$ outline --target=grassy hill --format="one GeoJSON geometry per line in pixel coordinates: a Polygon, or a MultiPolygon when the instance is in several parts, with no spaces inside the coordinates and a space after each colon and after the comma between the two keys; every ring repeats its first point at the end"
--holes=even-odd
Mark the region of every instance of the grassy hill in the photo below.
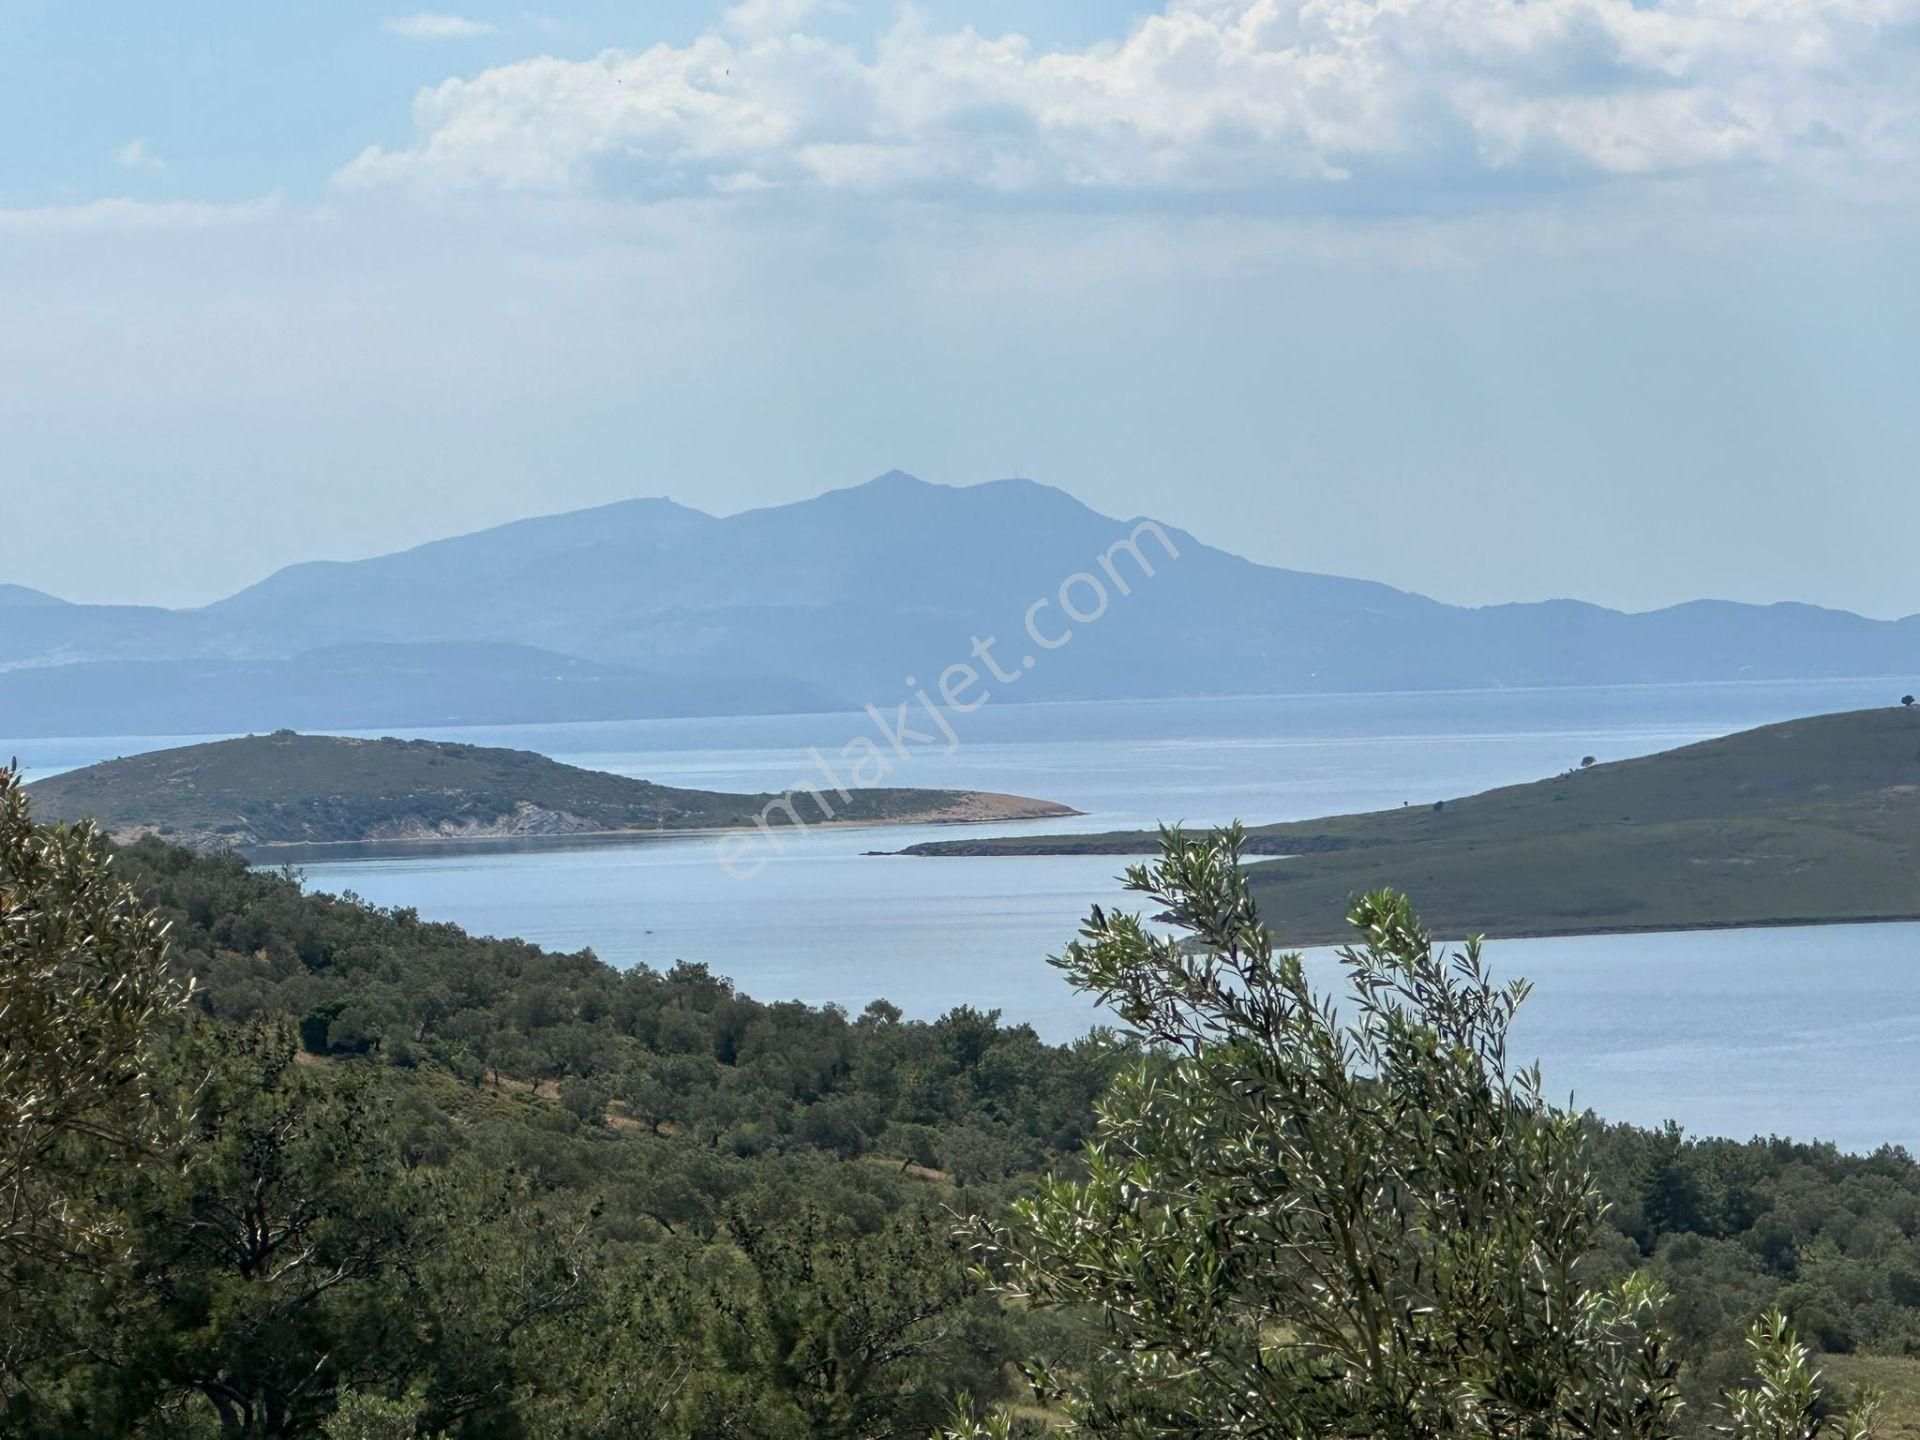
{"type": "MultiPolygon", "coordinates": [[[[1250,853],[1291,857],[1253,869],[1263,913],[1290,944],[1321,943],[1345,938],[1342,917],[1350,896],[1385,884],[1409,892],[1436,934],[1560,934],[1920,917],[1920,711],[1885,709],[1823,716],[1773,725],[1651,756],[1593,767],[1432,805],[1264,826],[1249,832],[1250,853]]],[[[1091,836],[1012,837],[913,846],[908,854],[1141,853],[1154,847],[1145,831],[1091,836]]]]}
{"type": "MultiPolygon", "coordinates": [[[[419,740],[366,740],[281,732],[166,750],[101,763],[51,777],[29,786],[37,815],[50,819],[94,819],[117,840],[153,833],[200,849],[362,841],[559,836],[751,825],[775,796],[682,789],[566,765],[530,752],[419,740]]],[[[829,794],[838,821],[868,823],[972,821],[1072,814],[1068,808],[1037,800],[969,791],[892,788],[857,790],[844,802],[829,794]]],[[[823,818],[813,797],[803,794],[793,803],[801,821],[812,824],[823,818]]],[[[792,815],[782,808],[769,813],[771,823],[792,824],[792,815]]]]}

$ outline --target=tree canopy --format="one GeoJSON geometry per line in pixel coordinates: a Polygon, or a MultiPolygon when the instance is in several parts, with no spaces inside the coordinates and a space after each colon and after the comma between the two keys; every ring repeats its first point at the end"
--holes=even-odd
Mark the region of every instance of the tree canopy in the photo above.
{"type": "MultiPolygon", "coordinates": [[[[1670,1436],[1679,1433],[1679,1360],[1662,1320],[1664,1292],[1642,1271],[1608,1283],[1588,1273],[1604,1237],[1604,1202],[1580,1118],[1545,1102],[1537,1068],[1512,1064],[1506,1032],[1527,985],[1490,979],[1478,941],[1450,954],[1433,945],[1404,897],[1384,892],[1360,897],[1350,915],[1358,940],[1341,951],[1342,994],[1318,994],[1299,953],[1279,954],[1248,889],[1235,829],[1199,840],[1166,831],[1159,862],[1130,868],[1126,881],[1182,933],[1159,934],[1135,916],[1097,910],[1058,963],[1075,985],[1110,1006],[1148,1049],[1104,1097],[1084,1179],[1053,1179],[1016,1204],[1011,1224],[975,1221],[977,1248],[1010,1297],[1097,1314],[1104,1339],[1101,1364],[1066,1376],[1037,1371],[1036,1387],[1079,1435],[1123,1437],[1347,1437],[1670,1436]]],[[[1777,1315],[1755,1332],[1757,1384],[1727,1401],[1733,1433],[1745,1436],[1865,1434],[1866,1413],[1826,1426],[1805,1355],[1777,1315]]],[[[977,1436],[1009,1427],[973,1420],[956,1433],[977,1436]]]]}
{"type": "Polygon", "coordinates": [[[299,879],[146,841],[111,852],[85,831],[35,826],[9,785],[4,858],[9,1045],[14,1173],[30,1240],[0,1248],[7,1348],[0,1436],[327,1437],[331,1440],[926,1436],[954,1425],[1119,1434],[1297,1433],[1298,1417],[1366,1434],[1569,1433],[1826,1433],[1834,1406],[1775,1306],[1821,1351],[1920,1351],[1920,1167],[1898,1150],[1858,1157],[1791,1141],[1705,1141],[1558,1113],[1502,1047],[1517,988],[1493,984],[1477,954],[1434,954],[1404,901],[1370,898],[1337,1009],[1308,985],[1310,969],[1274,952],[1235,867],[1234,839],[1184,841],[1130,879],[1188,931],[1183,944],[1132,918],[1099,911],[1062,961],[1130,1029],[1056,1046],[977,1008],[919,1021],[880,1000],[861,1013],[755,1001],[700,966],[630,971],[303,889],[299,879]],[[1020,1366],[1044,1382],[1029,1404],[1020,1366]]]}
{"type": "Polygon", "coordinates": [[[168,967],[164,926],[111,871],[109,854],[91,827],[45,827],[32,823],[16,768],[0,769],[0,1262],[0,1366],[13,1375],[41,1337],[27,1320],[33,1295],[105,1260],[122,1238],[121,1218],[97,1193],[106,1163],[136,1164],[160,1144],[166,1119],[150,1090],[162,1023],[182,1005],[185,991],[168,967]]]}

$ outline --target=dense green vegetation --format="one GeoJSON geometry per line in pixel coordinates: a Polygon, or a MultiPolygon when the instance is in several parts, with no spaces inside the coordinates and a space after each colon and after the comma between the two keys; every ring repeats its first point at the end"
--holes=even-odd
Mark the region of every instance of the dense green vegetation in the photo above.
{"type": "Polygon", "coordinates": [[[162,927],[155,917],[132,905],[109,873],[109,857],[90,835],[35,827],[13,774],[0,771],[0,1258],[8,1262],[0,1304],[14,1297],[14,1281],[38,1268],[95,1258],[118,1239],[118,1215],[89,1194],[89,1159],[102,1152],[123,1157],[154,1145],[165,1135],[166,1113],[150,1103],[154,1032],[185,1000],[168,963],[162,927]]]}
{"type": "MultiPolygon", "coordinates": [[[[1389,885],[1419,897],[1423,917],[1438,934],[1508,936],[1920,917],[1920,711],[1891,707],[1790,721],[1630,761],[1581,765],[1546,780],[1380,812],[1264,826],[1247,831],[1248,853],[1291,857],[1251,871],[1262,911],[1289,945],[1337,943],[1347,936],[1346,914],[1355,897],[1389,885]]],[[[906,851],[916,855],[1105,853],[1142,855],[1158,847],[1150,832],[1126,832],[1096,836],[1040,836],[925,843],[906,851]]]]}
{"type": "MultiPolygon", "coordinates": [[[[1087,1149],[1131,1104],[1170,1079],[1179,1055],[1102,1035],[1062,1048],[971,1009],[921,1023],[879,1002],[860,1013],[751,1001],[699,967],[629,971],[301,890],[296,879],[146,840],[119,850],[113,868],[169,926],[174,973],[195,991],[143,1058],[155,1137],[83,1122],[64,1135],[55,1182],[86,1201],[94,1243],[6,1251],[0,1322],[0,1435],[41,1436],[923,1436],[955,1422],[959,1392],[1013,1429],[1066,1422],[1072,1396],[1130,1373],[1099,1356],[1115,1334],[1091,1295],[1059,1308],[1006,1300],[971,1263],[973,1243],[1015,1224],[1010,1206],[1054,1173],[1064,1185],[1104,1182],[1087,1149]],[[1032,1404],[1015,1362],[1035,1362],[1060,1388],[1032,1404]]],[[[1896,1383],[1920,1350],[1920,1168],[1898,1150],[1861,1158],[1783,1141],[1712,1141],[1545,1117],[1610,1205],[1589,1219],[1580,1283],[1603,1288],[1637,1272],[1664,1285],[1685,1434],[1715,1423],[1714,1395],[1750,1374],[1749,1325],[1777,1303],[1818,1347],[1872,1362],[1878,1383],[1896,1383]]],[[[0,888],[12,913],[59,847],[87,874],[75,837],[41,828],[0,851],[0,888]]],[[[1390,1175],[1393,1148],[1371,1142],[1343,1152],[1390,1175]]],[[[0,1019],[7,1054],[24,1049],[10,1009],[0,1019]]],[[[41,974],[0,952],[10,976],[41,974]]]]}
{"type": "Polygon", "coordinates": [[[861,1015],[750,1001],[699,968],[619,973],[588,955],[559,955],[301,891],[294,880],[149,841],[122,849],[114,866],[171,927],[173,962],[196,992],[156,1058],[163,1113],[191,1113],[188,1130],[136,1168],[120,1148],[98,1153],[86,1186],[119,1218],[126,1264],[13,1264],[9,1274],[28,1303],[8,1315],[6,1434],[359,1435],[923,1435],[948,1414],[955,1388],[998,1397],[1032,1338],[967,1276],[949,1206],[995,1205],[1013,1177],[1072,1160],[1114,1063],[1104,1044],[1046,1047],[1028,1030],[964,1009],[928,1025],[877,1003],[861,1015]]]}
{"type": "MultiPolygon", "coordinates": [[[[1507,1025],[1528,992],[1524,981],[1493,982],[1477,940],[1454,954],[1434,945],[1403,897],[1383,891],[1356,902],[1340,1010],[1310,987],[1300,955],[1280,953],[1251,893],[1237,828],[1195,841],[1170,831],[1157,864],[1129,867],[1127,887],[1161,908],[1188,938],[1151,933],[1136,916],[1098,910],[1058,963],[1077,988],[1103,998],[1151,1048],[1105,1096],[1085,1179],[1053,1179],[1016,1204],[1011,1226],[979,1218],[969,1228],[1010,1296],[1099,1315],[1103,1342],[1098,1365],[1039,1379],[1071,1433],[1101,1437],[1534,1436],[1674,1437],[1689,1428],[1681,1356],[1660,1277],[1636,1255],[1608,1263],[1605,1190],[1592,1159],[1591,1124],[1544,1101],[1538,1071],[1509,1059],[1507,1025]]],[[[1756,1376],[1723,1397],[1727,1433],[1743,1437],[1869,1435],[1877,1400],[1829,1420],[1808,1355],[1776,1307],[1753,1322],[1743,1366],[1756,1376]]],[[[1637,1168],[1641,1226],[1657,1233],[1677,1219],[1678,1136],[1663,1136],[1667,1149],[1637,1168]]],[[[962,1425],[966,1436],[1010,1435],[1002,1417],[962,1425]]]]}
{"type": "Polygon", "coordinates": [[[749,825],[764,816],[769,824],[986,819],[1073,813],[1048,802],[962,791],[891,788],[825,791],[824,802],[804,792],[794,797],[693,791],[566,765],[530,752],[419,740],[370,740],[278,733],[156,751],[65,772],[30,786],[37,810],[45,819],[92,820],[118,839],[153,833],[197,849],[457,837],[530,837],[749,825]]]}

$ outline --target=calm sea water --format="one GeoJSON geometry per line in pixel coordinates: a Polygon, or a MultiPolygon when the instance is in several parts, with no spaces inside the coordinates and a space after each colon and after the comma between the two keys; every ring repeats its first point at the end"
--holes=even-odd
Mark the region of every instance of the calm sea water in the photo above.
{"type": "MultiPolygon", "coordinates": [[[[298,856],[309,885],[568,950],[588,947],[617,965],[702,961],[756,996],[858,1007],[881,995],[925,1017],[962,1003],[998,1009],[1056,1039],[1083,1032],[1098,1017],[1043,960],[1071,937],[1090,903],[1121,900],[1112,857],[909,859],[862,852],[974,832],[974,828],[816,829],[794,837],[751,878],[733,877],[718,863],[713,837],[525,848],[439,847],[298,856]]],[[[1423,802],[1558,772],[1587,756],[1624,758],[1791,716],[1891,702],[1900,686],[1870,681],[1799,685],[1737,685],[1005,706],[966,716],[953,754],[916,746],[887,782],[1003,790],[1066,802],[1085,819],[989,828],[977,833],[1275,820],[1423,802]]],[[[1516,1036],[1520,1053],[1540,1056],[1551,1088],[1611,1117],[1651,1124],[1672,1117],[1698,1133],[1819,1136],[1859,1150],[1890,1141],[1920,1148],[1920,925],[1885,925],[1496,942],[1489,950],[1497,971],[1536,981],[1516,1036]]],[[[809,746],[831,756],[857,735],[879,736],[868,716],[815,715],[407,731],[402,733],[531,749],[574,763],[679,784],[722,789],[776,790],[809,778],[809,746]]],[[[37,774],[184,741],[182,736],[0,742],[37,774]]]]}

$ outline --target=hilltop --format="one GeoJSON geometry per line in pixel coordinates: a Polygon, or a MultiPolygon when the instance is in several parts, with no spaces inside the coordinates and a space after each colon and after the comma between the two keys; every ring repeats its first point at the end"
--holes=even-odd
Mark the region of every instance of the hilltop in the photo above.
{"type": "MultiPolygon", "coordinates": [[[[1290,857],[1251,867],[1261,911],[1288,944],[1327,943],[1345,938],[1344,912],[1351,896],[1384,885],[1409,892],[1436,934],[1508,936],[1920,918],[1920,711],[1892,708],[1828,715],[1776,724],[1654,755],[1576,769],[1550,778],[1432,804],[1256,827],[1248,832],[1249,854],[1290,857]]],[[[1057,835],[922,844],[903,852],[914,855],[1146,853],[1156,844],[1152,834],[1137,831],[1083,836],[1057,835]]]]}
{"type": "Polygon", "coordinates": [[[1920,616],[1889,622],[1798,604],[1758,606],[1703,600],[1637,615],[1568,600],[1475,608],[1454,606],[1378,582],[1256,564],[1162,521],[1102,515],[1061,490],[1020,478],[954,488],[893,473],[800,502],[717,517],[660,497],[527,520],[365,560],[297,564],[201,610],[53,604],[14,605],[0,634],[0,710],[14,735],[226,732],[245,726],[329,729],[856,708],[900,693],[903,676],[933,677],[971,657],[975,638],[997,641],[994,702],[1883,676],[1920,673],[1920,616]],[[1061,585],[1078,574],[1073,607],[1098,619],[1075,623],[1062,612],[1061,585]],[[1028,637],[1024,617],[1041,601],[1034,623],[1049,644],[1028,637]]]}
{"type": "MultiPolygon", "coordinates": [[[[45,819],[93,819],[118,841],[152,834],[201,850],[354,842],[556,837],[750,826],[776,796],[683,789],[567,765],[531,752],[420,740],[342,738],[282,731],[119,758],[60,774],[28,786],[37,815],[45,819]]],[[[891,788],[854,790],[846,802],[830,795],[839,823],[897,824],[1000,820],[1073,814],[1070,808],[1023,797],[972,791],[891,788]]],[[[811,797],[802,795],[795,808],[806,824],[821,818],[811,797]]],[[[770,823],[792,824],[785,810],[774,810],[770,823]]]]}

